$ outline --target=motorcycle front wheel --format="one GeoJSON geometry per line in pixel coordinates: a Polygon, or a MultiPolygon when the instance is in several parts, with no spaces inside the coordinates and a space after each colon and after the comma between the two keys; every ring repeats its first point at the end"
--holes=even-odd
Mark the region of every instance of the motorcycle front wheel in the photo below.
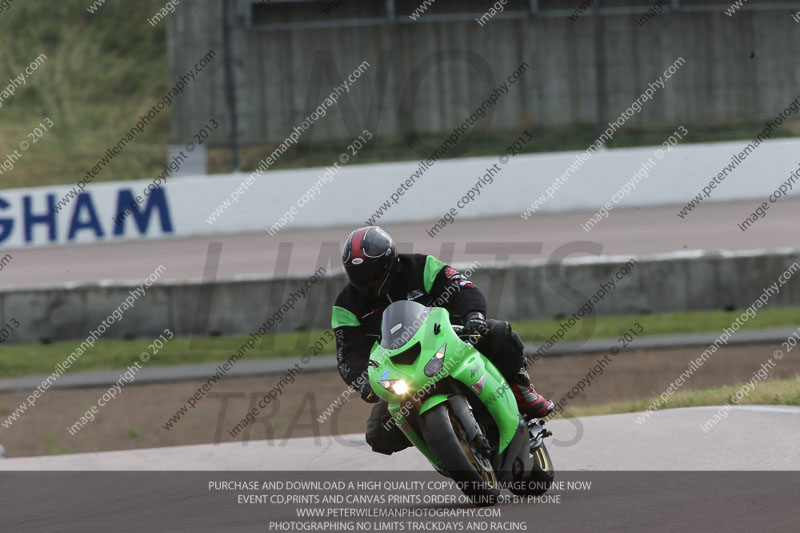
{"type": "Polygon", "coordinates": [[[448,403],[444,401],[423,415],[424,423],[422,431],[423,437],[429,448],[441,467],[447,471],[465,495],[477,506],[488,506],[495,505],[500,492],[497,488],[497,479],[489,457],[490,451],[485,440],[481,442],[479,437],[470,442],[461,423],[450,409],[448,403]]]}

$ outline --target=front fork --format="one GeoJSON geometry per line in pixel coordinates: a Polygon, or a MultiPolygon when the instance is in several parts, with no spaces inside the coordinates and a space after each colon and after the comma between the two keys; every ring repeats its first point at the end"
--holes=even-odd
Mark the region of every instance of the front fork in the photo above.
{"type": "Polygon", "coordinates": [[[530,439],[530,452],[533,453],[535,449],[539,448],[542,445],[545,438],[552,436],[552,431],[544,428],[545,423],[545,419],[534,419],[527,422],[530,439]]]}

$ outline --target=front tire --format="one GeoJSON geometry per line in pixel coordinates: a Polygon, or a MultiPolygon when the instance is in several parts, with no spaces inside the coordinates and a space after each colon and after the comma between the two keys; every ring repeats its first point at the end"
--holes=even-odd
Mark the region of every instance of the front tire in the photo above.
{"type": "Polygon", "coordinates": [[[473,442],[468,442],[467,434],[461,423],[449,408],[448,403],[444,402],[436,406],[422,416],[424,421],[422,432],[423,438],[441,467],[458,483],[461,490],[477,506],[488,506],[495,505],[500,492],[496,487],[497,479],[485,446],[481,447],[481,443],[477,442],[480,436],[473,442]]]}

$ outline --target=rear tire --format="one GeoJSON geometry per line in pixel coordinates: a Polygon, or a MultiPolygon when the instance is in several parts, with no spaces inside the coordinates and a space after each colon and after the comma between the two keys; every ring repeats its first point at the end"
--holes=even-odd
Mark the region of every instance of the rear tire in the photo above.
{"type": "Polygon", "coordinates": [[[545,494],[549,489],[554,481],[555,475],[553,464],[543,441],[531,454],[531,459],[534,464],[533,469],[525,484],[525,490],[518,490],[512,489],[511,492],[518,496],[537,496],[545,494]]]}
{"type": "Polygon", "coordinates": [[[466,432],[459,421],[451,412],[446,401],[436,406],[423,415],[424,422],[422,432],[423,438],[441,467],[445,469],[458,484],[463,493],[477,506],[488,506],[495,505],[500,492],[496,487],[497,481],[490,459],[486,454],[478,450],[475,442],[467,442],[466,432]]]}

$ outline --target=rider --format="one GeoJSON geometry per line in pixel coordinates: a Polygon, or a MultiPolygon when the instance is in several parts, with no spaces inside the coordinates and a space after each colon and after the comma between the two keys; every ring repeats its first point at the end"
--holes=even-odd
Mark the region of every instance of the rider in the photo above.
{"type": "Polygon", "coordinates": [[[371,348],[380,336],[382,312],[395,300],[412,300],[427,306],[444,307],[461,320],[466,334],[480,334],[480,339],[474,346],[491,360],[508,382],[521,412],[529,418],[541,418],[553,411],[554,403],[537,394],[530,382],[523,353],[523,343],[509,322],[486,319],[486,299],[479,289],[458,271],[432,256],[421,254],[398,254],[392,238],[377,225],[354,230],[345,241],[342,259],[349,282],[339,294],[333,307],[331,324],[336,337],[338,370],[344,381],[358,391],[364,400],[375,404],[367,423],[366,440],[375,452],[389,455],[412,445],[396,425],[386,423],[391,419],[386,402],[379,399],[372,390],[367,375],[367,365],[371,348]]]}

